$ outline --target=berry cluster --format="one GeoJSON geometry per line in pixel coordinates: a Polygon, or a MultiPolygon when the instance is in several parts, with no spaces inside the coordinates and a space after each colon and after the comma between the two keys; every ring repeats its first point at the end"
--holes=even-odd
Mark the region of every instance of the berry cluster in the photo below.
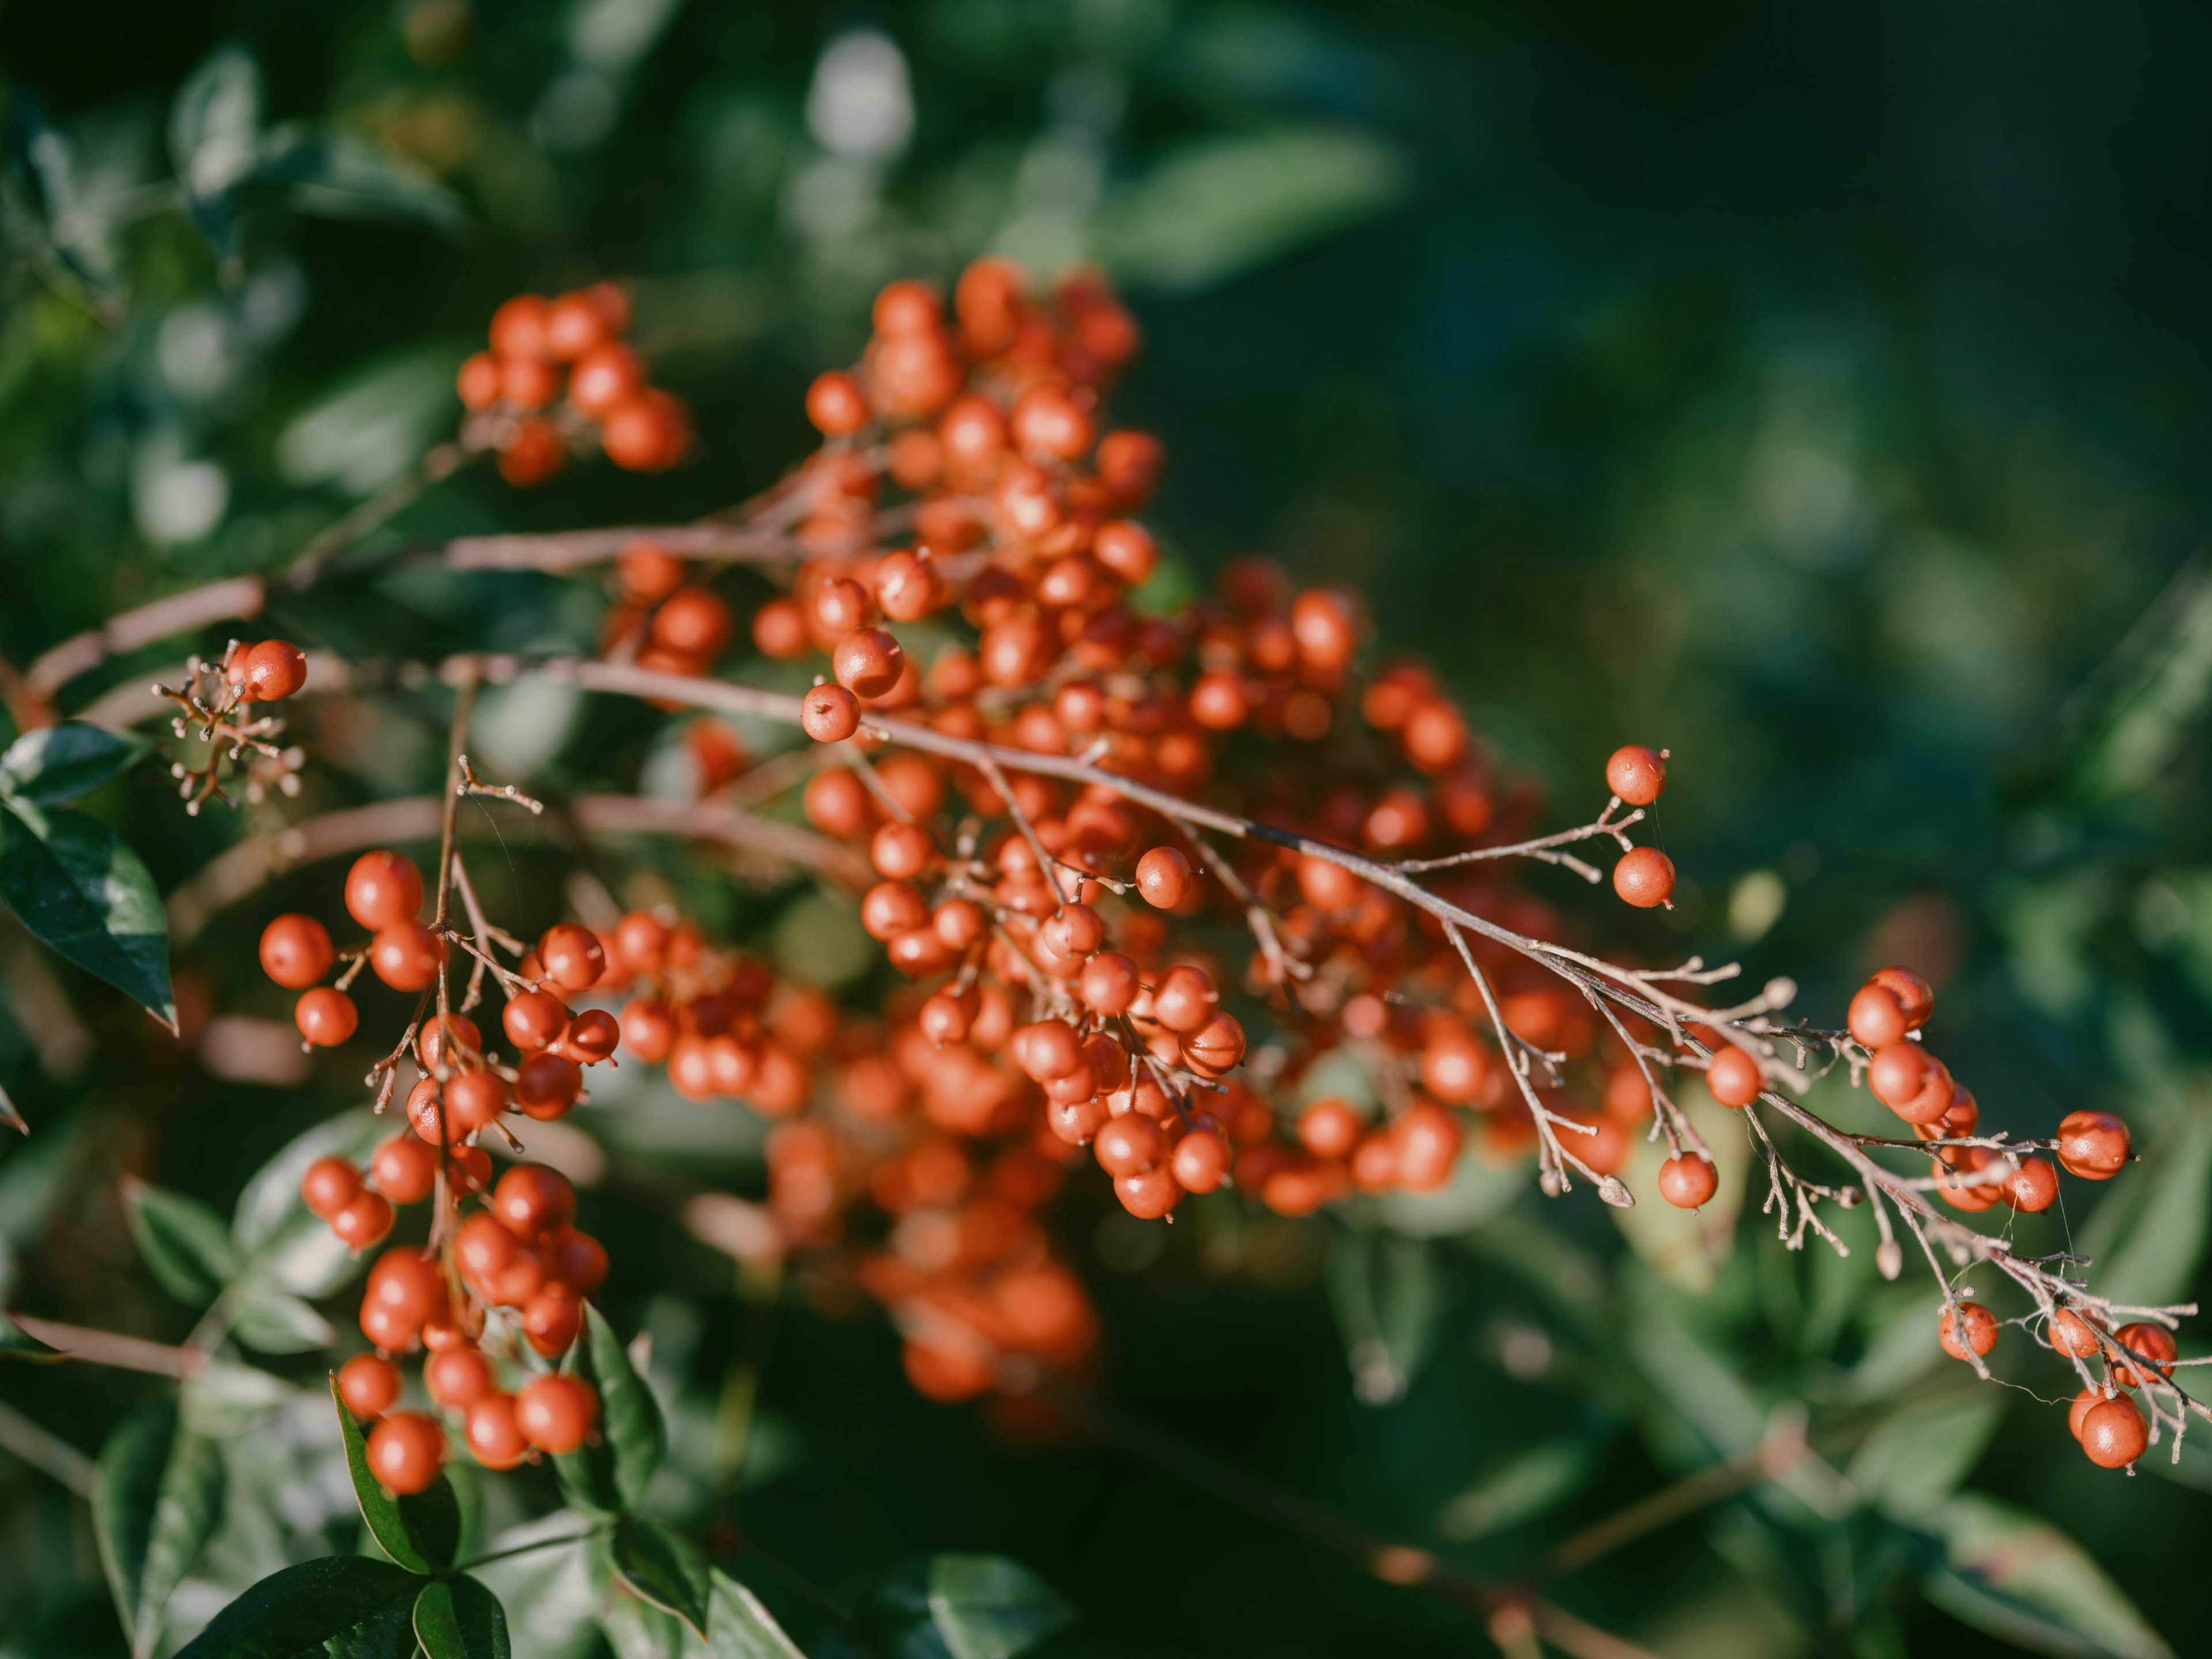
{"type": "Polygon", "coordinates": [[[303,757],[298,750],[278,749],[274,740],[283,731],[282,719],[258,710],[292,696],[305,688],[308,671],[304,653],[289,640],[271,639],[256,642],[232,640],[220,661],[210,665],[196,656],[188,662],[186,684],[179,690],[156,684],[151,689],[180,709],[172,721],[172,733],[179,739],[191,737],[211,746],[207,760],[198,768],[174,762],[170,769],[188,814],[196,817],[210,798],[235,805],[236,802],[222,786],[224,767],[253,756],[246,769],[245,793],[258,803],[271,783],[287,796],[299,792],[297,769],[303,757]]]}
{"type": "Polygon", "coordinates": [[[549,300],[535,295],[520,295],[501,304],[490,322],[489,350],[468,357],[458,373],[458,391],[471,419],[470,442],[497,451],[500,473],[512,485],[542,483],[561,471],[570,454],[595,437],[608,458],[619,466],[641,472],[665,471],[681,461],[692,442],[689,414],[679,399],[650,385],[643,360],[621,337],[629,329],[630,308],[627,292],[608,283],[549,300]]]}

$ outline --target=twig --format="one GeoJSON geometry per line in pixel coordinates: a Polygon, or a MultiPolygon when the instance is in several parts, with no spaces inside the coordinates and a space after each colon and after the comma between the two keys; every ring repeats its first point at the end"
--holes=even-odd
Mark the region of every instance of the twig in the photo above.
{"type": "Polygon", "coordinates": [[[119,1334],[17,1313],[8,1316],[27,1334],[71,1358],[101,1365],[180,1378],[192,1375],[209,1363],[209,1354],[193,1348],[176,1346],[119,1334]]]}
{"type": "Polygon", "coordinates": [[[95,1489],[96,1467],[93,1460],[61,1438],[4,1402],[0,1402],[0,1445],[82,1498],[90,1500],[95,1489]]]}

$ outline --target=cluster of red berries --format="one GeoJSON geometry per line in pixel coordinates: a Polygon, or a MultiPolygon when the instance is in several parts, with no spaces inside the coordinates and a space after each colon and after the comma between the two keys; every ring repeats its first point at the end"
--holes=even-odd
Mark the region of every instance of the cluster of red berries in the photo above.
{"type": "Polygon", "coordinates": [[[501,474],[520,487],[544,482],[562,470],[572,448],[594,434],[610,460],[629,471],[660,471],[678,464],[691,445],[690,416],[679,399],[650,385],[646,365],[622,337],[629,326],[629,297],[616,284],[602,283],[550,300],[532,294],[516,296],[498,307],[490,323],[489,350],[468,357],[459,372],[458,390],[465,410],[487,423],[486,440],[498,453],[501,474]]]}

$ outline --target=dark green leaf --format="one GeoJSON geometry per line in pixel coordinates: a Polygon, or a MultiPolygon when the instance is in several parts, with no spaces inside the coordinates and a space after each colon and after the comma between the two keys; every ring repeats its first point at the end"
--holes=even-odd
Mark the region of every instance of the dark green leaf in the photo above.
{"type": "Polygon", "coordinates": [[[220,1457],[211,1443],[179,1427],[175,1410],[164,1405],[131,1418],[111,1435],[100,1456],[93,1498],[94,1520],[101,1557],[133,1654],[142,1659],[158,1645],[167,1605],[216,1525],[222,1504],[224,1476],[220,1457]]]}
{"type": "Polygon", "coordinates": [[[2004,1406],[1999,1391],[1982,1385],[1960,1389],[1915,1395],[1870,1432],[1853,1457],[1847,1474],[1856,1491],[1901,1520],[1917,1520],[1949,1498],[1978,1462],[1996,1430],[2004,1406]]]}
{"type": "Polygon", "coordinates": [[[147,744],[137,737],[76,721],[67,721],[23,733],[0,757],[0,794],[10,793],[41,806],[58,805],[82,796],[128,769],[147,751],[147,744]]]}
{"type": "Polygon", "coordinates": [[[653,1522],[629,1520],[617,1527],[613,1541],[613,1564],[623,1579],[640,1597],[681,1618],[703,1638],[708,1629],[712,1588],[705,1563],[685,1539],[653,1522]]]}
{"type": "Polygon", "coordinates": [[[456,230],[467,222],[459,201],[428,174],[394,155],[343,131],[293,122],[270,131],[261,141],[251,173],[255,182],[289,185],[290,204],[295,210],[332,218],[394,220],[456,230]]]}
{"type": "Polygon", "coordinates": [[[2108,1656],[2110,1659],[2172,1659],[2171,1650],[2120,1589],[2080,1545],[2039,1517],[1973,1492],[1952,1498],[1930,1520],[1943,1545],[1943,1561],[1929,1574],[1924,1587],[1929,1599],[1960,1620],[2025,1648],[2056,1654],[2108,1656]]]}
{"type": "Polygon", "coordinates": [[[496,1597],[477,1581],[464,1574],[426,1585],[417,1597],[413,1612],[414,1630],[423,1653],[430,1659],[509,1659],[511,1650],[504,1611],[496,1597]]]}
{"type": "Polygon", "coordinates": [[[802,1653],[749,1588],[718,1570],[710,1571],[712,1590],[708,1647],[714,1659],[805,1659],[802,1653]]]}
{"type": "Polygon", "coordinates": [[[949,1654],[951,1659],[1012,1659],[1073,1623],[1075,1613],[1048,1584],[1020,1564],[1001,1557],[945,1554],[910,1559],[870,1595],[863,1614],[866,1626],[904,1659],[949,1654]]]}
{"type": "Polygon", "coordinates": [[[576,1506],[602,1514],[622,1513],[636,1507],[665,1452],[665,1434],[659,1407],[643,1380],[637,1376],[619,1339],[595,1306],[586,1304],[584,1328],[568,1359],[568,1369],[596,1388],[602,1403],[599,1441],[555,1460],[564,1490],[576,1506]]]}
{"type": "Polygon", "coordinates": [[[193,1199],[130,1179],[123,1188],[127,1220],[137,1244],[157,1280],[173,1296],[192,1305],[202,1306],[211,1301],[240,1271],[242,1262],[226,1225],[214,1212],[193,1199]]]}
{"type": "Polygon", "coordinates": [[[104,824],[78,813],[46,810],[18,799],[0,811],[0,895],[28,931],[65,957],[134,997],[173,1031],[177,1022],[168,968],[167,922],[152,878],[139,858],[104,824]]]}
{"type": "Polygon", "coordinates": [[[350,1475],[362,1516],[377,1544],[399,1565],[421,1574],[443,1571],[453,1565],[459,1543],[460,1510],[453,1486],[443,1473],[422,1492],[398,1497],[388,1493],[367,1467],[366,1437],[357,1422],[338,1397],[335,1374],[330,1383],[332,1401],[341,1425],[350,1475]]]}
{"type": "Polygon", "coordinates": [[[425,1581],[421,1577],[362,1556],[326,1558],[289,1567],[259,1581],[225,1608],[176,1659],[411,1659],[418,1650],[411,1613],[425,1581]]]}
{"type": "Polygon", "coordinates": [[[67,1357],[63,1351],[56,1349],[32,1336],[4,1314],[0,1314],[0,1357],[42,1363],[57,1362],[67,1357]]]}

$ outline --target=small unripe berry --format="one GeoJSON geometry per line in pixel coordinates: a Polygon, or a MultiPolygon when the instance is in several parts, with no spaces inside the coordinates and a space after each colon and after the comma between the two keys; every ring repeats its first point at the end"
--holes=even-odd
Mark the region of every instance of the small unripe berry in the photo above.
{"type": "Polygon", "coordinates": [[[2138,1460],[2148,1444],[2148,1431],[2142,1414],[2133,1401],[2122,1396],[2098,1401],[2082,1415],[2079,1438],[2090,1462],[2107,1469],[2123,1468],[2138,1460]]]}
{"type": "Polygon", "coordinates": [[[820,743],[836,743],[850,738],[858,728],[860,715],[858,702],[853,692],[840,684],[824,684],[808,690],[802,701],[801,726],[809,737],[820,743]]]}
{"type": "Polygon", "coordinates": [[[404,1383],[400,1371],[392,1361],[372,1354],[358,1354],[347,1360],[337,1371],[337,1387],[342,1401],[356,1418],[366,1420],[379,1418],[398,1399],[404,1383]]]}
{"type": "Polygon", "coordinates": [[[1765,1083],[1758,1062],[1751,1054],[1735,1044],[1727,1044],[1715,1050],[1708,1063],[1706,1079],[1708,1090],[1720,1104],[1735,1109],[1747,1107],[1757,1099],[1765,1083]]]}
{"type": "Polygon", "coordinates": [[[2100,1111],[2085,1109],[2069,1114],[2059,1124],[2057,1137],[2058,1162],[2069,1173],[2087,1180],[2106,1180],[2124,1168],[2130,1157],[2130,1135],[2125,1123],[2117,1116],[2100,1111]]]}
{"type": "Polygon", "coordinates": [[[1987,1356],[1996,1342],[1999,1328],[1996,1316],[1979,1303],[1964,1302],[1945,1310],[1939,1322],[1939,1341],[1945,1352],[1963,1361],[1972,1356],[1987,1356]]]}
{"type": "Polygon", "coordinates": [[[447,1447],[443,1430],[434,1419],[420,1413],[403,1412],[384,1417],[368,1433],[366,1460],[371,1474],[387,1489],[401,1497],[423,1492],[437,1480],[445,1459],[447,1447]]]}
{"type": "Polygon", "coordinates": [[[386,849],[364,854],[349,869],[343,895],[347,911],[360,926],[373,932],[416,916],[423,901],[423,886],[420,872],[411,860],[386,849]]]}
{"type": "Polygon", "coordinates": [[[1616,750],[1607,761],[1605,777],[1611,792],[1626,804],[1638,806],[1648,806],[1659,799],[1666,781],[1665,761],[1658,752],[1643,745],[1629,744],[1616,750]]]}
{"type": "Polygon", "coordinates": [[[1667,1159],[1657,1172],[1656,1185],[1661,1196],[1667,1203],[1679,1208],[1695,1209],[1711,1200],[1718,1188],[1717,1170],[1709,1160],[1693,1154],[1685,1154],[1667,1159]]]}
{"type": "Polygon", "coordinates": [[[313,1047],[331,1047],[343,1043],[352,1036],[358,1025],[358,1011],[349,997],[331,988],[320,987],[305,992],[295,1006],[295,1024],[305,1040],[313,1047]]]}
{"type": "Polygon", "coordinates": [[[1636,908],[1650,908],[1666,903],[1674,888],[1676,875],[1671,859],[1656,848],[1646,846],[1632,848],[1616,863],[1612,881],[1618,896],[1636,908]]]}

